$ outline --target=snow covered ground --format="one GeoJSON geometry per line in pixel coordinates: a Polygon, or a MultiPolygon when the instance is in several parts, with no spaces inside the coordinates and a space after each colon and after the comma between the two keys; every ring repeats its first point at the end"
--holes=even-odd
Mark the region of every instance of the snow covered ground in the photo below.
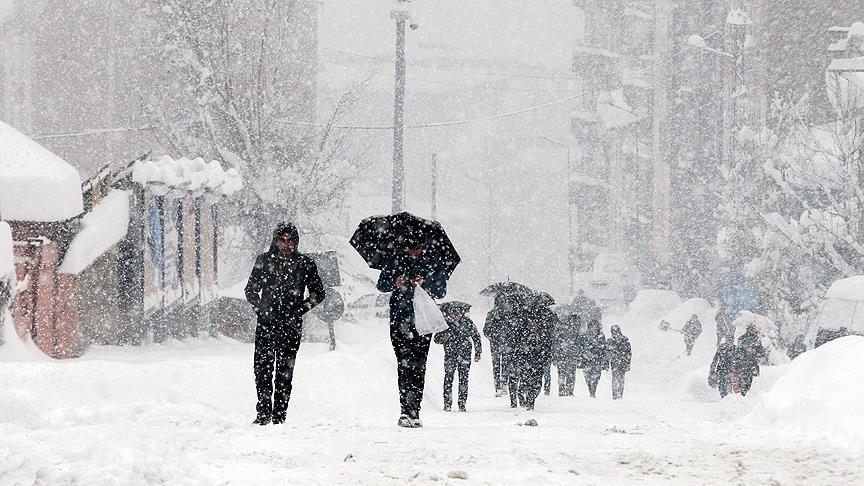
{"type": "MultiPolygon", "coordinates": [[[[58,362],[32,355],[18,345],[0,352],[0,484],[84,484],[88,485],[213,484],[395,484],[862,484],[864,478],[863,448],[819,436],[810,428],[805,436],[789,423],[779,427],[751,411],[766,399],[769,386],[793,364],[765,371],[746,400],[738,397],[719,402],[713,395],[694,396],[689,387],[694,369],[707,366],[713,344],[713,329],[707,328],[692,358],[681,357],[674,349],[684,350],[680,335],[662,334],[653,322],[640,327],[630,315],[620,320],[636,351],[623,402],[612,402],[607,376],[601,381],[602,397],[591,401],[579,376],[576,398],[540,397],[535,414],[539,427],[519,426],[530,416],[508,409],[508,399],[493,397],[488,354],[473,369],[468,414],[441,411],[442,351],[433,344],[422,416],[426,427],[415,431],[395,427],[398,410],[394,362],[384,321],[338,324],[339,350],[330,354],[323,343],[302,345],[288,420],[284,426],[253,427],[254,399],[251,364],[252,346],[219,338],[136,348],[96,348],[80,359],[58,362]],[[651,353],[657,347],[667,347],[665,353],[651,353]]],[[[792,380],[771,403],[791,394],[792,380]]],[[[813,417],[788,412],[770,417],[813,417]]],[[[855,407],[834,407],[835,412],[855,407]]]]}

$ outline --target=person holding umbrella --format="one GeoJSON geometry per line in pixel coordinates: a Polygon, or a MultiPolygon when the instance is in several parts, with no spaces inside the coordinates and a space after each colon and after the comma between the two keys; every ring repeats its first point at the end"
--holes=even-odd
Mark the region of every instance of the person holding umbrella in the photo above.
{"type": "Polygon", "coordinates": [[[507,341],[511,325],[517,318],[517,303],[526,296],[531,294],[531,289],[521,284],[509,281],[492,284],[481,291],[480,295],[494,298],[494,305],[487,315],[483,329],[483,333],[489,341],[492,361],[493,380],[495,387],[495,397],[507,395],[509,380],[508,376],[509,360],[507,341]]]}
{"type": "Polygon", "coordinates": [[[291,393],[294,367],[301,340],[303,315],[324,300],[325,290],[314,261],[309,257],[298,252],[299,233],[292,223],[282,222],[275,229],[269,251],[258,256],[245,289],[245,296],[257,315],[257,325],[255,333],[254,370],[257,393],[257,416],[254,423],[260,425],[284,423],[291,393]],[[307,289],[309,296],[304,299],[307,289]]]}
{"type": "Polygon", "coordinates": [[[444,360],[444,411],[450,411],[452,407],[452,392],[454,376],[457,371],[459,376],[458,405],[460,412],[465,412],[468,395],[469,372],[471,367],[472,341],[474,352],[474,361],[479,363],[481,356],[482,344],[479,332],[473,322],[467,314],[471,307],[469,303],[455,302],[446,302],[440,306],[449,328],[436,334],[433,341],[444,346],[445,353],[444,360]]]}
{"type": "Polygon", "coordinates": [[[532,412],[535,406],[535,402],[541,391],[543,375],[545,368],[552,358],[552,344],[554,329],[546,313],[549,309],[547,302],[542,296],[526,296],[517,301],[518,319],[511,323],[508,341],[508,352],[510,356],[508,373],[511,408],[521,406],[532,412]]]}
{"type": "Polygon", "coordinates": [[[390,294],[390,337],[397,363],[397,376],[401,413],[397,423],[401,427],[414,428],[423,427],[419,416],[425,383],[425,375],[431,336],[419,334],[415,326],[414,298],[416,289],[423,289],[433,298],[439,299],[445,297],[448,278],[461,260],[440,224],[422,219],[408,213],[400,213],[395,215],[368,218],[361,223],[351,240],[351,244],[372,268],[381,270],[377,285],[379,291],[390,294]]]}

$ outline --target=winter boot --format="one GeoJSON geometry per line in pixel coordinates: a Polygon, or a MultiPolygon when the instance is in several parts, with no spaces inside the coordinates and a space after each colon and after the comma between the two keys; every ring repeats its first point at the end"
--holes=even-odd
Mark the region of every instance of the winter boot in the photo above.
{"type": "Polygon", "coordinates": [[[267,425],[271,423],[271,419],[269,416],[263,415],[258,415],[254,421],[253,422],[254,425],[257,425],[262,426],[267,425]]]}
{"type": "Polygon", "coordinates": [[[412,421],[408,416],[403,414],[404,415],[401,415],[397,423],[398,427],[408,428],[412,428],[413,426],[412,421]]]}

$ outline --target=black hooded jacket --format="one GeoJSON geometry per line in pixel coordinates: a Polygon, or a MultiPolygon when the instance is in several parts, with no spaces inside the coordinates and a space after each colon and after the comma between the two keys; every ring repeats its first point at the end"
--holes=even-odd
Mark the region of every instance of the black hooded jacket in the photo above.
{"type": "Polygon", "coordinates": [[[299,323],[303,315],[324,300],[325,291],[315,263],[311,258],[296,251],[288,255],[280,254],[276,242],[280,236],[291,235],[295,242],[299,242],[299,233],[293,224],[284,222],[279,224],[274,232],[270,249],[257,257],[250,277],[245,289],[246,300],[251,304],[262,323],[293,321],[299,323]],[[307,290],[309,294],[308,298],[304,298],[307,290]]]}

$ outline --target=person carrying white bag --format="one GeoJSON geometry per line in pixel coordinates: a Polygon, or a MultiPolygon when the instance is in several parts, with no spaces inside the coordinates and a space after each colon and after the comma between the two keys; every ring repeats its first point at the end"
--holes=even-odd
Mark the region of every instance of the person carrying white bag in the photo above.
{"type": "Polygon", "coordinates": [[[448,327],[433,298],[441,299],[445,296],[448,276],[442,264],[436,259],[427,257],[425,253],[426,242],[421,234],[408,234],[401,240],[405,248],[383,265],[377,286],[380,292],[392,292],[390,300],[390,336],[396,357],[401,414],[397,423],[400,427],[417,428],[422,426],[419,414],[424,391],[426,366],[432,334],[448,327]]]}

